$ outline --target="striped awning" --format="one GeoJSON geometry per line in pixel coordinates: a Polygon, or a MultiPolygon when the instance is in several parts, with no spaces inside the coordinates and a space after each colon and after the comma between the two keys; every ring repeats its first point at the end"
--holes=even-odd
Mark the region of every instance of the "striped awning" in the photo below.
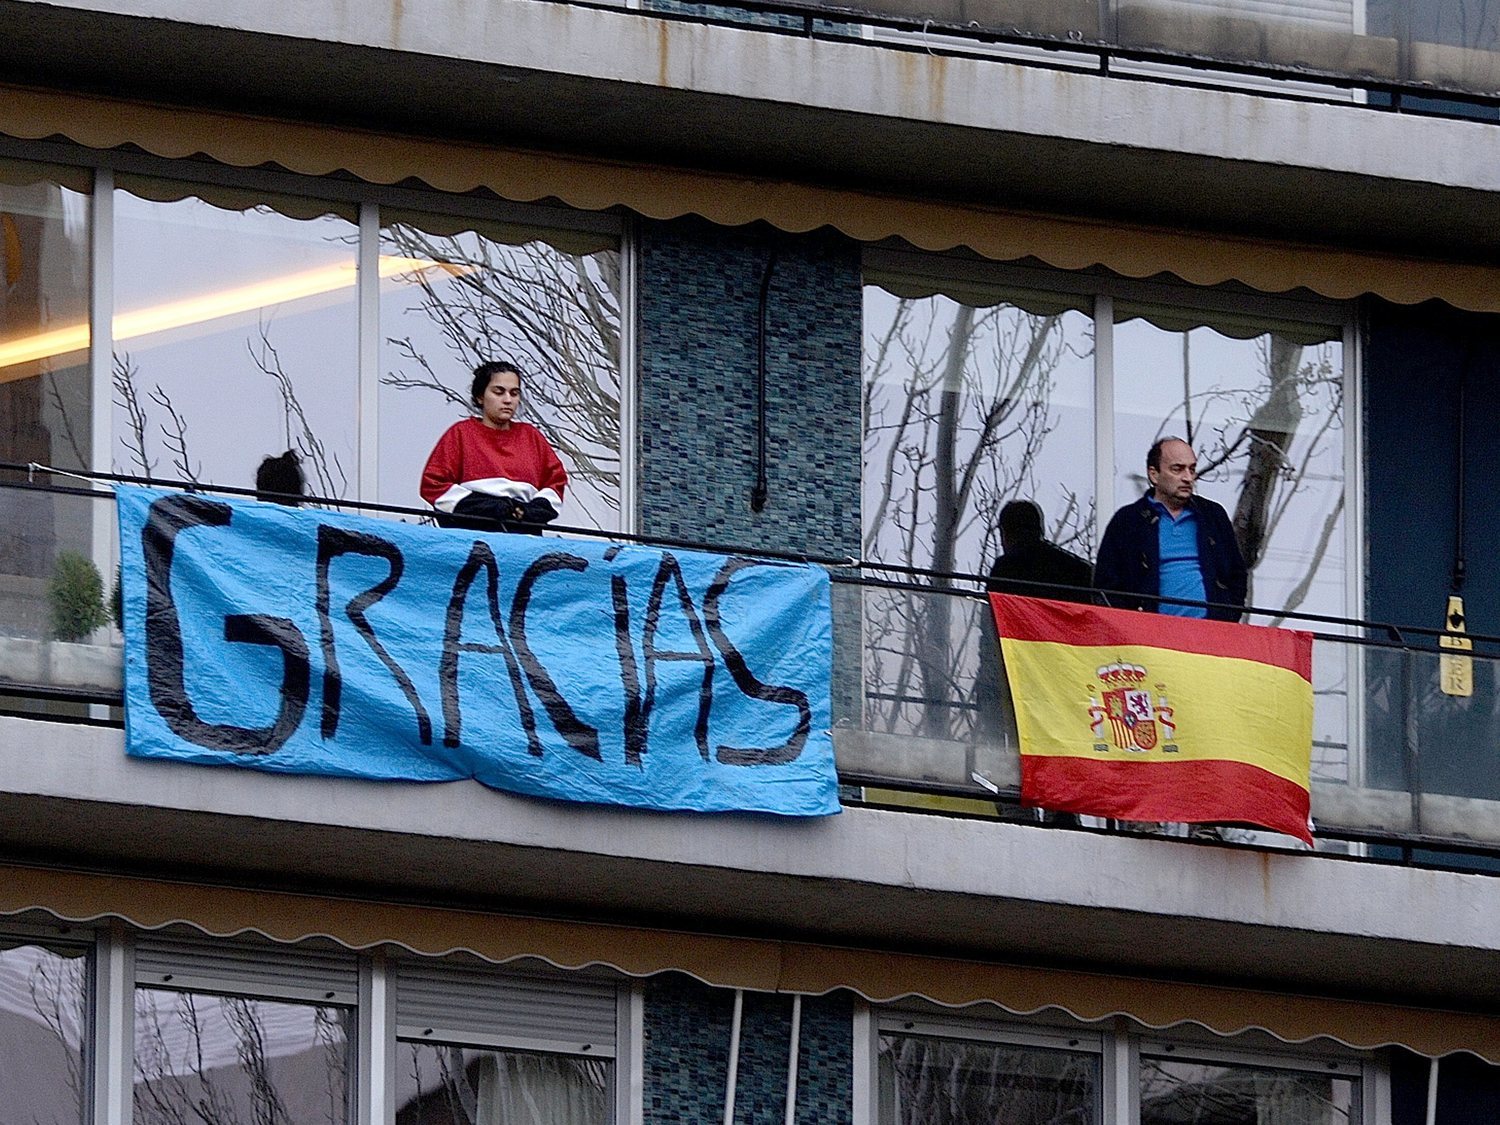
{"type": "Polygon", "coordinates": [[[1224,1037],[1260,1030],[1290,1044],[1329,1040],[1362,1050],[1398,1045],[1432,1058],[1464,1051],[1500,1065],[1500,1016],[1084,971],[1055,969],[877,950],[488,913],[477,911],[18,866],[0,866],[0,916],[47,916],[70,923],[95,924],[118,920],[145,932],[185,925],[215,938],[254,935],[289,944],[329,939],[355,952],[395,946],[426,957],[465,953],[499,964],[535,957],[562,969],[608,968],[634,978],[681,971],[711,986],[814,996],[845,989],[875,1003],[919,998],[952,1008],[986,1003],[1020,1016],[1057,1011],[1089,1023],[1124,1018],[1144,1029],[1160,1030],[1192,1024],[1224,1037]]]}
{"type": "Polygon", "coordinates": [[[203,155],[235,168],[271,165],[314,176],[346,172],[373,184],[395,184],[414,179],[449,193],[485,188],[519,203],[552,198],[590,212],[618,207],[658,220],[697,214],[718,224],[737,226],[760,220],[793,234],[831,226],[867,244],[897,237],[923,250],[942,251],[964,247],[995,261],[1036,259],[1067,271],[1099,266],[1134,279],[1169,274],[1201,286],[1237,281],[1267,293],[1304,289],[1338,300],[1373,294],[1404,305],[1435,298],[1469,311],[1500,312],[1500,267],[1375,253],[1339,248],[944,202],[727,173],[388,134],[319,124],[0,85],[0,134],[24,139],[63,138],[98,151],[131,145],[168,158],[203,155]]]}

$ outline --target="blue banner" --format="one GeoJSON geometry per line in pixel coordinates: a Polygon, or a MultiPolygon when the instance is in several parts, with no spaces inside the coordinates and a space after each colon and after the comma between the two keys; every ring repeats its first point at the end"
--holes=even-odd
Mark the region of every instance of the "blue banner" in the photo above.
{"type": "Polygon", "coordinates": [[[731,556],[520,535],[477,533],[251,502],[121,486],[118,493],[126,660],[126,742],[129,755],[307,774],[434,781],[473,778],[498,789],[541,797],[667,810],[746,811],[810,817],[839,811],[830,728],[831,617],[828,575],[818,568],[731,556]]]}

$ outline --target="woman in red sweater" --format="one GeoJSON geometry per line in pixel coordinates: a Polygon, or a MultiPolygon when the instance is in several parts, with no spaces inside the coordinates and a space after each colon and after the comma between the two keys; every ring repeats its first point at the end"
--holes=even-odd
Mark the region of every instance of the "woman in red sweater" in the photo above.
{"type": "Polygon", "coordinates": [[[439,511],[438,522],[446,526],[515,526],[538,534],[541,525],[557,518],[568,476],[554,449],[536,427],[514,419],[521,397],[521,373],[512,363],[500,361],[483,363],[474,371],[470,398],[479,414],[451,426],[440,438],[429,457],[421,477],[420,494],[439,511]]]}

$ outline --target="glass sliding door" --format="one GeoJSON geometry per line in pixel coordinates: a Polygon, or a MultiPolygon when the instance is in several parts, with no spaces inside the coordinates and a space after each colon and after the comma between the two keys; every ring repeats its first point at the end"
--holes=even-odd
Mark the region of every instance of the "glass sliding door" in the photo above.
{"type": "Polygon", "coordinates": [[[3,1119],[35,1125],[82,1125],[88,1102],[88,1008],[89,960],[86,948],[52,947],[16,939],[0,939],[0,1101],[4,1106],[3,1119]]]}
{"type": "Polygon", "coordinates": [[[618,235],[561,231],[381,210],[380,495],[383,502],[420,508],[419,478],[429,452],[444,430],[470,413],[469,393],[472,370],[483,361],[510,360],[524,373],[519,419],[537,426],[562,459],[570,479],[559,521],[561,525],[620,529],[621,254],[618,235]]]}
{"type": "MultiPolygon", "coordinates": [[[[89,373],[89,193],[92,174],[84,170],[0,160],[0,461],[23,465],[33,462],[68,469],[87,469],[91,462],[91,393],[89,373]]],[[[0,488],[0,634],[41,639],[56,633],[47,606],[47,587],[63,555],[87,556],[92,549],[88,505],[38,493],[0,488]]],[[[25,479],[22,472],[0,472],[0,480],[25,479]]]]}
{"type": "Polygon", "coordinates": [[[178,1125],[192,1119],[207,1125],[233,1125],[251,1121],[264,1125],[342,1124],[351,1120],[352,1064],[350,1034],[352,1014],[348,1009],[240,996],[141,988],[136,991],[133,1119],[136,1125],[178,1125]]]}
{"type": "Polygon", "coordinates": [[[358,230],[354,208],[305,199],[185,185],[121,176],[115,196],[115,262],[113,463],[118,472],[244,487],[252,486],[262,458],[291,452],[299,459],[311,494],[334,497],[354,495],[358,425],[356,265],[358,230]]]}
{"type": "MultiPolygon", "coordinates": [[[[1027,499],[1040,505],[1047,536],[1081,555],[1091,555],[1095,531],[1093,330],[1085,300],[1061,295],[1010,291],[973,285],[938,293],[906,278],[880,277],[864,291],[864,372],[863,535],[865,559],[947,572],[985,573],[999,552],[999,513],[1008,502],[1027,499]]],[[[878,730],[959,739],[980,735],[973,697],[988,629],[984,615],[955,610],[955,599],[871,590],[865,596],[867,718],[878,730]]]]}

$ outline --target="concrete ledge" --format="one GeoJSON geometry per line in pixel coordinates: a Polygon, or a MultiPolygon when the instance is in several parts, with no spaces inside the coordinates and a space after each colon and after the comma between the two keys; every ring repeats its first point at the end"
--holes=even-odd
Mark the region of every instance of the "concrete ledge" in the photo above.
{"type": "Polygon", "coordinates": [[[1378,865],[1302,854],[1276,853],[868,809],[808,822],[734,816],[699,817],[558,804],[513,797],[470,783],[419,785],[298,777],[125,759],[119,731],[0,718],[0,839],[11,856],[199,877],[392,893],[665,924],[1067,964],[1107,965],[1236,981],[1311,986],[1446,1003],[1500,1002],[1500,878],[1378,865]]]}
{"type": "Polygon", "coordinates": [[[1412,116],[1228,90],[1207,90],[894,48],[863,41],[829,41],[661,19],[639,11],[586,9],[548,0],[414,0],[391,6],[315,0],[288,6],[231,0],[208,9],[193,0],[0,0],[8,35],[0,48],[9,81],[51,85],[64,80],[97,90],[395,130],[540,146],[971,201],[1477,260],[1500,248],[1500,229],[1485,219],[1500,188],[1500,130],[1489,124],[1412,116]]]}

